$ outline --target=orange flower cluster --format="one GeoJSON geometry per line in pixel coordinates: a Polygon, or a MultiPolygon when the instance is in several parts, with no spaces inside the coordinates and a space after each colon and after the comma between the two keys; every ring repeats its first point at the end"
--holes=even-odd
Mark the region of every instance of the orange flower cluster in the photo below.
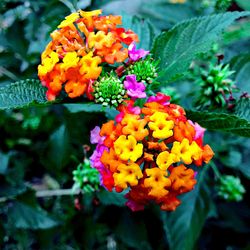
{"type": "Polygon", "coordinates": [[[161,209],[171,211],[176,209],[180,202],[177,196],[183,193],[191,191],[196,183],[196,174],[191,165],[201,166],[203,162],[208,163],[213,156],[213,152],[209,145],[203,145],[203,139],[204,129],[197,124],[194,124],[186,118],[184,109],[177,105],[168,103],[169,97],[162,94],[158,93],[156,97],[149,97],[148,101],[144,104],[143,108],[133,107],[133,101],[127,101],[126,104],[119,106],[120,114],[116,117],[116,121],[111,120],[103,125],[95,136],[99,138],[98,146],[91,159],[92,166],[97,168],[102,176],[102,183],[110,192],[113,188],[118,192],[129,189],[129,192],[125,195],[128,200],[127,204],[133,211],[143,209],[146,204],[153,200],[160,205],[161,209]]]}
{"type": "Polygon", "coordinates": [[[124,62],[128,57],[128,49],[124,46],[130,44],[134,41],[138,41],[137,35],[133,32],[117,26],[122,24],[121,16],[100,16],[101,10],[86,12],[81,10],[73,13],[65,18],[54,32],[51,34],[52,40],[47,46],[41,57],[41,63],[38,67],[38,75],[43,85],[48,88],[47,95],[48,100],[54,100],[61,92],[64,89],[70,98],[74,98],[83,95],[86,91],[89,98],[91,97],[87,90],[91,88],[93,82],[98,78],[102,71],[101,63],[106,63],[111,64],[124,62]]]}

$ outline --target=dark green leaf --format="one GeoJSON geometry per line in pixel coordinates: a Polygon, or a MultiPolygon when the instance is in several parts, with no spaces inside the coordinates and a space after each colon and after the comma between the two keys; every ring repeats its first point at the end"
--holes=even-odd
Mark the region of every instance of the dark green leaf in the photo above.
{"type": "Polygon", "coordinates": [[[20,108],[31,105],[32,104],[45,104],[47,101],[45,93],[46,91],[39,80],[31,79],[26,79],[28,80],[24,80],[0,86],[0,109],[15,108],[20,108]]]}
{"type": "Polygon", "coordinates": [[[175,80],[183,75],[187,70],[192,60],[195,58],[196,54],[208,51],[213,43],[218,37],[218,35],[236,19],[249,14],[248,12],[228,12],[228,13],[206,16],[185,21],[177,25],[169,31],[164,32],[157,37],[154,43],[152,52],[155,58],[160,60],[159,66],[162,71],[157,79],[160,81],[168,82],[175,80]]]}
{"type": "Polygon", "coordinates": [[[46,229],[57,226],[58,223],[47,215],[47,213],[43,210],[39,208],[35,208],[26,204],[21,202],[15,201],[12,205],[8,212],[8,216],[11,223],[13,223],[16,228],[25,229],[46,229]]]}
{"type": "Polygon", "coordinates": [[[223,36],[223,42],[225,45],[229,45],[236,42],[242,40],[240,39],[245,39],[250,37],[250,20],[248,19],[247,21],[243,20],[240,22],[238,22],[234,25],[227,31],[225,33],[223,36]]]}
{"type": "Polygon", "coordinates": [[[248,120],[244,119],[239,116],[233,114],[221,113],[202,111],[187,111],[187,114],[188,118],[194,121],[199,123],[202,126],[210,130],[214,130],[218,131],[227,132],[235,134],[246,137],[250,137],[250,123],[248,120]]]}
{"type": "MultiPolygon", "coordinates": [[[[239,55],[233,58],[230,63],[232,67],[232,70],[235,70],[235,74],[236,86],[240,88],[242,92],[243,91],[250,92],[250,52],[249,54],[245,54],[239,55]]],[[[249,30],[249,35],[250,33],[250,28],[249,30]]]]}
{"type": "Polygon", "coordinates": [[[109,192],[105,190],[100,191],[102,192],[97,193],[97,197],[100,199],[101,203],[105,205],[109,205],[124,206],[126,199],[124,197],[124,193],[121,193],[109,192]]]}
{"type": "Polygon", "coordinates": [[[100,104],[88,103],[84,103],[80,104],[64,104],[64,105],[70,113],[87,112],[91,113],[96,112],[104,112],[107,118],[109,119],[113,119],[118,113],[118,111],[113,108],[105,108],[101,105],[100,104]]]}
{"type": "Polygon", "coordinates": [[[51,135],[49,143],[49,157],[48,155],[49,161],[54,168],[60,169],[67,164],[69,159],[69,155],[68,154],[70,145],[69,144],[69,135],[65,125],[62,125],[51,135]]]}
{"type": "Polygon", "coordinates": [[[147,232],[145,224],[141,218],[136,218],[133,213],[134,212],[127,212],[128,210],[126,212],[122,213],[117,224],[117,226],[115,230],[117,235],[124,244],[125,246],[130,247],[134,249],[142,249],[146,250],[151,249],[151,248],[146,240],[147,240],[147,232]]]}
{"type": "Polygon", "coordinates": [[[237,4],[242,8],[246,10],[249,10],[250,12],[250,2],[246,0],[236,0],[237,4]]]}
{"type": "Polygon", "coordinates": [[[241,98],[237,103],[235,109],[235,114],[239,117],[245,119],[249,122],[250,122],[250,98],[241,98]]]}
{"type": "Polygon", "coordinates": [[[1,152],[0,153],[0,174],[5,174],[8,166],[9,160],[10,155],[9,154],[5,154],[1,152]]]}
{"type": "Polygon", "coordinates": [[[209,191],[206,179],[207,171],[208,170],[204,169],[198,173],[199,178],[194,190],[186,194],[181,197],[182,204],[173,212],[167,213],[162,211],[162,219],[164,226],[165,231],[169,244],[169,250],[191,250],[193,249],[200,234],[206,219],[209,213],[211,205],[210,191],[209,191]]]}
{"type": "Polygon", "coordinates": [[[138,36],[139,40],[138,48],[142,48],[146,50],[150,50],[157,31],[155,29],[149,21],[141,19],[137,17],[123,14],[122,17],[123,25],[125,28],[133,30],[138,36]]]}

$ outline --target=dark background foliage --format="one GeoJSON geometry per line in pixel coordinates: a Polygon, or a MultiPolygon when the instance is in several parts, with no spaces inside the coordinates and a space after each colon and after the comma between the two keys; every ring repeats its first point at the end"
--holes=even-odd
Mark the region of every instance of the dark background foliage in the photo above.
{"type": "MultiPolygon", "coordinates": [[[[104,111],[93,105],[71,103],[66,105],[59,104],[38,107],[0,111],[0,249],[157,249],[183,250],[188,249],[250,249],[250,209],[249,188],[250,168],[249,164],[250,150],[250,139],[218,132],[207,132],[205,139],[216,153],[214,163],[222,174],[229,174],[239,177],[247,190],[241,202],[228,202],[218,197],[215,187],[219,179],[209,165],[200,170],[199,181],[195,189],[182,197],[182,204],[174,213],[163,212],[155,205],[150,205],[142,212],[132,213],[124,204],[125,200],[121,194],[110,193],[102,189],[95,193],[69,195],[73,185],[72,172],[83,160],[84,154],[83,145],[89,145],[89,132],[95,125],[99,125],[114,115],[111,110],[104,111]],[[46,196],[45,190],[56,190],[56,196],[46,196]]],[[[125,26],[135,29],[141,39],[140,46],[146,49],[151,48],[153,38],[162,31],[170,28],[178,22],[193,17],[226,11],[216,7],[216,1],[210,0],[203,1],[191,0],[181,4],[174,4],[164,0],[119,0],[115,1],[107,0],[71,0],[36,0],[2,0],[0,4],[0,86],[23,79],[37,78],[37,66],[40,61],[40,55],[50,39],[49,35],[66,15],[79,8],[90,10],[101,8],[108,14],[122,14],[125,26]]],[[[224,63],[229,63],[232,69],[236,71],[233,77],[241,93],[250,91],[250,19],[246,18],[235,23],[228,29],[218,43],[216,53],[224,54],[224,63]]],[[[187,76],[164,87],[172,87],[177,94],[172,97],[186,108],[191,108],[192,95],[198,87],[191,72],[187,76]]],[[[227,10],[250,10],[249,1],[239,0],[231,3],[227,10]]],[[[215,52],[212,50],[200,61],[204,64],[215,59],[215,52]]]]}

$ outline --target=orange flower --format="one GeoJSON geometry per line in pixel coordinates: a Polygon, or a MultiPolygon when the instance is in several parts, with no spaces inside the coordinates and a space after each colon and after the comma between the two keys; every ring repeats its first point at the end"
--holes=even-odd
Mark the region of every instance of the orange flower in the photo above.
{"type": "Polygon", "coordinates": [[[188,191],[192,190],[197,181],[194,178],[194,171],[191,169],[187,169],[184,165],[180,165],[180,166],[173,168],[169,177],[172,182],[172,189],[179,192],[180,193],[188,192],[188,191]]]}

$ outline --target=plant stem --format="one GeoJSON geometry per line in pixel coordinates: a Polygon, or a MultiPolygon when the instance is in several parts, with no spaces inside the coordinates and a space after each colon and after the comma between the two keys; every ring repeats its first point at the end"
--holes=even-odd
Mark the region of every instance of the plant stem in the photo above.
{"type": "Polygon", "coordinates": [[[213,170],[215,175],[218,179],[221,179],[221,175],[217,167],[213,161],[212,160],[209,164],[213,170]]]}
{"type": "MultiPolygon", "coordinates": [[[[38,197],[46,197],[61,196],[76,195],[80,193],[80,190],[64,189],[57,189],[55,190],[40,190],[35,192],[35,196],[38,197]]],[[[2,203],[14,198],[10,197],[0,197],[0,203],[2,203]]]]}

